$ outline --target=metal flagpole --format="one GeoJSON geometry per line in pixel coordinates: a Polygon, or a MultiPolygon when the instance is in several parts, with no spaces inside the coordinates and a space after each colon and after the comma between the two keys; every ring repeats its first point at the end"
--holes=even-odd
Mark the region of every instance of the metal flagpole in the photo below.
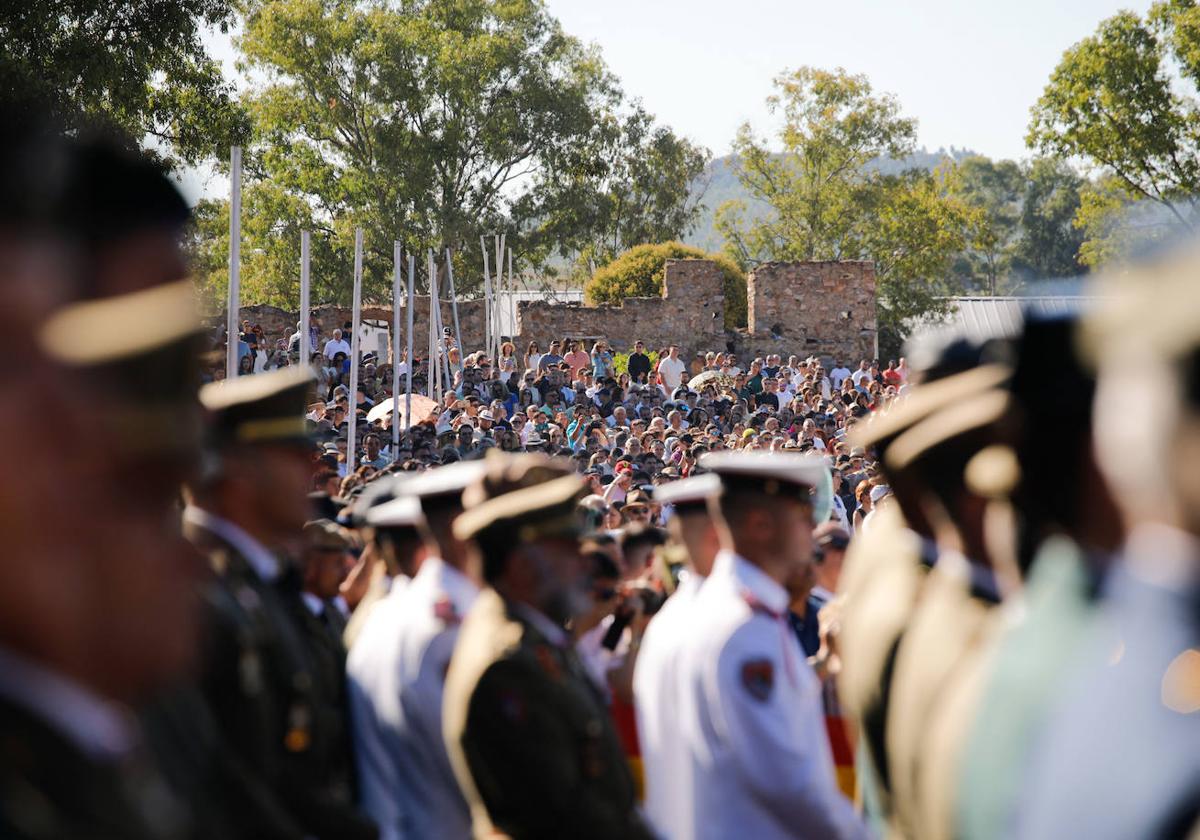
{"type": "Polygon", "coordinates": [[[401,323],[400,306],[402,295],[402,247],[400,241],[394,241],[394,248],[392,351],[392,457],[394,463],[398,458],[400,433],[399,426],[399,398],[400,376],[399,369],[401,353],[401,323]]]}
{"type": "Polygon", "coordinates": [[[430,354],[428,364],[428,373],[431,384],[430,398],[435,400],[440,410],[442,397],[441,378],[441,365],[438,356],[438,339],[436,322],[437,308],[437,291],[436,268],[433,255],[433,250],[429,249],[427,253],[427,266],[430,301],[429,322],[429,340],[430,354]]]}
{"type": "Polygon", "coordinates": [[[483,280],[484,294],[484,326],[485,332],[484,339],[485,351],[489,350],[491,345],[492,321],[491,285],[488,253],[485,236],[481,236],[480,240],[483,263],[484,276],[483,280]]]}
{"type": "Polygon", "coordinates": [[[448,276],[456,343],[459,355],[458,367],[460,374],[463,372],[465,351],[461,339],[461,334],[452,263],[452,249],[446,248],[446,260],[448,276]]]}
{"type": "Polygon", "coordinates": [[[497,302],[496,321],[497,325],[496,334],[496,355],[499,356],[499,347],[503,340],[504,328],[504,314],[506,305],[504,295],[507,290],[505,281],[504,260],[506,241],[506,233],[500,233],[499,248],[497,256],[497,270],[500,280],[499,286],[500,292],[497,302]]]}
{"type": "Polygon", "coordinates": [[[350,406],[348,412],[349,418],[347,446],[347,475],[353,474],[358,464],[356,448],[357,416],[357,394],[359,362],[362,269],[363,229],[356,227],[355,236],[352,318],[351,361],[349,393],[350,406]]]}
{"type": "Polygon", "coordinates": [[[492,323],[492,346],[489,350],[489,354],[498,354],[500,327],[500,313],[503,276],[504,271],[501,244],[502,234],[494,234],[495,262],[495,275],[492,286],[493,292],[492,323]]]}
{"type": "Polygon", "coordinates": [[[311,346],[310,323],[310,234],[309,230],[302,230],[301,235],[301,264],[300,287],[300,313],[299,317],[300,327],[299,362],[302,366],[311,367],[311,358],[313,350],[311,346]]]}
{"type": "MultiPolygon", "coordinates": [[[[454,390],[454,371],[450,370],[450,350],[446,349],[445,334],[445,323],[442,317],[442,288],[438,283],[438,349],[442,355],[442,372],[446,376],[442,381],[445,385],[443,390],[454,390]]],[[[437,254],[433,254],[434,265],[437,261],[437,254]]]]}
{"type": "Polygon", "coordinates": [[[240,226],[242,150],[240,146],[231,146],[230,199],[229,283],[228,290],[227,338],[227,364],[226,375],[227,379],[236,378],[238,371],[239,319],[240,311],[240,226]]]}
{"type": "Polygon", "coordinates": [[[406,337],[407,351],[406,360],[407,364],[406,379],[406,396],[405,405],[406,431],[410,430],[412,426],[411,399],[414,359],[413,332],[413,321],[415,278],[415,256],[410,253],[408,257],[408,279],[406,312],[407,324],[406,337]]]}
{"type": "Polygon", "coordinates": [[[508,249],[508,277],[509,303],[511,318],[511,338],[515,347],[517,331],[517,307],[515,295],[516,290],[513,269],[513,254],[512,249],[508,249]]]}

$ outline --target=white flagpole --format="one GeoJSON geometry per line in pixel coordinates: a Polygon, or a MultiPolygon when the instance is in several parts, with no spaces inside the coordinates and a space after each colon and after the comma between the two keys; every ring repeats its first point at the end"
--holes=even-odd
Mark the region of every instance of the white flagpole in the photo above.
{"type": "Polygon", "coordinates": [[[484,280],[484,326],[485,330],[484,343],[485,352],[490,352],[492,337],[492,311],[491,286],[488,251],[485,237],[481,236],[480,242],[483,259],[484,280]]]}
{"type": "Polygon", "coordinates": [[[406,431],[410,430],[412,426],[411,399],[414,359],[413,332],[413,320],[415,281],[415,256],[410,253],[408,259],[408,279],[406,317],[407,321],[406,340],[407,348],[406,396],[405,405],[406,431]]]}
{"type": "Polygon", "coordinates": [[[401,324],[400,305],[402,297],[402,249],[400,241],[394,241],[394,248],[392,351],[392,453],[393,462],[397,461],[400,435],[399,424],[399,403],[401,344],[400,330],[401,324]]]}
{"type": "Polygon", "coordinates": [[[362,271],[363,231],[361,227],[356,229],[355,236],[352,318],[351,361],[349,393],[350,406],[348,413],[349,420],[347,446],[347,475],[353,474],[359,464],[356,449],[357,417],[357,393],[359,366],[359,357],[362,271]]]}
{"type": "Polygon", "coordinates": [[[500,294],[498,301],[496,317],[497,324],[495,353],[498,357],[500,345],[503,341],[506,300],[504,296],[507,290],[504,267],[504,259],[506,247],[506,233],[500,233],[499,248],[497,259],[497,264],[500,281],[500,294]]]}
{"type": "Polygon", "coordinates": [[[430,353],[427,367],[430,384],[430,398],[436,401],[440,411],[441,405],[441,368],[437,353],[438,349],[438,341],[436,321],[437,311],[437,289],[436,270],[432,248],[427,251],[427,267],[430,301],[429,324],[429,343],[430,353]]]}
{"type": "Polygon", "coordinates": [[[238,372],[238,359],[240,300],[240,229],[242,150],[240,146],[232,146],[231,150],[230,195],[229,272],[227,327],[227,364],[226,375],[227,379],[234,379],[238,372]]]}
{"type": "Polygon", "coordinates": [[[508,249],[508,278],[509,304],[511,319],[511,332],[510,337],[515,347],[517,331],[517,307],[515,295],[515,280],[513,272],[513,254],[512,249],[508,249]]]}
{"type": "Polygon", "coordinates": [[[437,321],[439,348],[443,358],[444,390],[452,390],[454,381],[451,363],[449,357],[449,352],[445,345],[444,337],[445,327],[441,308],[440,287],[439,282],[439,289],[437,313],[437,321]]]}
{"type": "Polygon", "coordinates": [[[458,309],[457,304],[452,262],[452,249],[446,248],[446,260],[448,276],[456,343],[459,355],[458,369],[461,375],[464,367],[465,350],[462,344],[458,309]]]}
{"type": "Polygon", "coordinates": [[[301,264],[300,287],[300,313],[299,317],[300,329],[299,364],[311,368],[311,358],[313,350],[311,346],[310,327],[310,234],[309,230],[302,230],[301,235],[301,264]]]}
{"type": "Polygon", "coordinates": [[[492,345],[489,349],[489,355],[497,356],[500,340],[501,325],[500,316],[503,285],[504,264],[502,247],[501,243],[503,234],[494,234],[495,260],[495,277],[492,285],[493,293],[492,322],[492,345]]]}

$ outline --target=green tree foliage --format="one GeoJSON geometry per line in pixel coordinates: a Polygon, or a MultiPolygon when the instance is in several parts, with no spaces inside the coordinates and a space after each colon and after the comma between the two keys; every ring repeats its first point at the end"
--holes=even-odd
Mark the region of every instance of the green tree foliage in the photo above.
{"type": "Polygon", "coordinates": [[[1086,182],[1068,163],[1059,159],[1041,157],[1023,166],[1025,181],[1016,240],[1012,244],[1010,255],[1010,268],[1014,280],[1023,281],[1074,276],[1082,273],[1081,248],[1084,242],[1083,233],[1074,222],[1081,203],[1081,194],[1086,182]]]}
{"type": "MultiPolygon", "coordinates": [[[[354,227],[365,229],[364,294],[367,299],[390,299],[394,239],[415,253],[423,286],[428,248],[436,250],[440,267],[447,247],[453,250],[457,291],[476,289],[483,278],[479,235],[505,230],[519,266],[542,266],[552,254],[567,256],[589,249],[601,256],[647,236],[680,236],[696,217],[696,201],[689,201],[686,185],[703,167],[708,154],[660,127],[637,106],[625,107],[622,92],[594,49],[567,35],[539,0],[408,0],[393,4],[363,4],[350,0],[249,0],[240,45],[248,69],[264,82],[247,99],[258,137],[248,161],[243,228],[243,285],[248,299],[295,305],[300,229],[314,231],[313,300],[345,301],[349,296],[354,227]]],[[[200,248],[205,275],[214,291],[223,285],[225,243],[200,248]]],[[[224,207],[204,207],[198,237],[208,241],[225,237],[224,207]]]]}
{"type": "Polygon", "coordinates": [[[964,254],[970,276],[982,280],[981,285],[992,295],[996,294],[998,282],[1007,275],[1011,259],[1011,247],[1018,234],[1021,206],[1025,185],[1024,173],[1016,162],[1006,160],[995,161],[979,155],[960,161],[955,168],[951,191],[975,212],[970,222],[968,246],[964,254]]]}
{"type": "Polygon", "coordinates": [[[740,129],[733,148],[740,158],[740,178],[751,195],[771,207],[765,218],[749,219],[742,204],[733,201],[719,209],[717,225],[737,261],[745,267],[766,260],[871,259],[876,265],[881,328],[902,336],[909,319],[942,310],[939,300],[952,257],[966,247],[972,211],[946,188],[943,174],[914,170],[885,175],[866,165],[880,157],[902,159],[915,148],[915,120],[901,116],[899,105],[892,95],[875,95],[866,77],[802,67],[775,80],[777,93],[767,100],[771,112],[783,118],[776,138],[783,152],[773,149],[746,124],[740,129]]]}
{"type": "Polygon", "coordinates": [[[1073,222],[1080,205],[1080,191],[1085,182],[1066,162],[1054,158],[1039,158],[1027,163],[973,156],[957,163],[945,176],[948,192],[969,208],[967,247],[956,259],[952,271],[954,278],[968,292],[985,291],[990,294],[1015,291],[1024,282],[1077,275],[1084,269],[1078,259],[1083,236],[1073,222]]]}
{"type": "Polygon", "coordinates": [[[1146,18],[1125,10],[1103,21],[1095,33],[1067,50],[1033,109],[1026,142],[1041,153],[1065,158],[1079,157],[1098,169],[1104,178],[1083,204],[1079,221],[1089,238],[1081,257],[1092,266],[1119,253],[1135,226],[1102,217],[1107,213],[1122,213],[1130,203],[1151,202],[1160,212],[1144,214],[1156,221],[1142,235],[1191,234],[1200,226],[1200,119],[1200,10],[1194,0],[1161,0],[1152,5],[1146,18]],[[1116,237],[1105,243],[1098,238],[1116,237]]]}
{"type": "Polygon", "coordinates": [[[745,274],[733,259],[723,254],[709,254],[697,248],[673,241],[654,245],[640,245],[629,250],[596,272],[585,286],[585,298],[590,303],[618,303],[631,297],[657,297],[662,295],[666,261],[672,259],[706,259],[715,261],[721,268],[724,280],[725,308],[725,325],[727,329],[745,328],[747,321],[747,290],[745,274]]]}
{"type": "Polygon", "coordinates": [[[157,150],[191,164],[227,153],[228,146],[246,138],[249,125],[218,65],[207,55],[200,35],[206,26],[226,27],[232,13],[230,0],[156,0],[152,2],[101,2],[97,0],[17,0],[0,6],[0,96],[39,99],[54,110],[58,118],[73,126],[99,123],[120,129],[138,142],[151,137],[157,150]]]}

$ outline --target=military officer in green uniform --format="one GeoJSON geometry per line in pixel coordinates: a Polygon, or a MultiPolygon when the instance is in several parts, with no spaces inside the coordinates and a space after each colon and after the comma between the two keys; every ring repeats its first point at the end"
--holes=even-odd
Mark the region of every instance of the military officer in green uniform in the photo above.
{"type": "Polygon", "coordinates": [[[489,453],[486,475],[463,493],[465,512],[454,523],[455,536],[470,541],[486,584],[463,622],[445,683],[443,723],[448,755],[471,812],[475,837],[506,835],[516,838],[648,838],[653,836],[637,812],[633,781],[602,701],[573,652],[565,624],[587,607],[587,575],[577,546],[582,522],[576,503],[585,494],[583,481],[566,465],[537,455],[511,456],[489,453]]]}
{"type": "Polygon", "coordinates": [[[294,836],[298,827],[302,835],[324,838],[374,837],[376,828],[354,808],[348,792],[330,773],[330,759],[344,739],[344,726],[329,719],[319,662],[295,616],[299,590],[294,582],[305,522],[310,518],[307,488],[312,469],[312,446],[303,416],[313,374],[307,370],[288,369],[207,385],[200,396],[209,413],[210,459],[193,488],[183,519],[190,539],[208,556],[215,575],[209,591],[210,621],[202,684],[223,737],[252,776],[261,781],[275,807],[261,809],[259,836],[294,836]]]}

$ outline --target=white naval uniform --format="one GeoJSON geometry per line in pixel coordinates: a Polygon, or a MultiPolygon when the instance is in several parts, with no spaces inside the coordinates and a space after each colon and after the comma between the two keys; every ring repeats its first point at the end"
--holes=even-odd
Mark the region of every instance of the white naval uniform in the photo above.
{"type": "Polygon", "coordinates": [[[441,710],[444,681],[461,620],[478,594],[478,587],[463,574],[440,559],[426,557],[414,579],[398,594],[393,591],[376,609],[351,655],[348,667],[356,748],[369,756],[359,762],[363,809],[380,825],[382,840],[460,838],[471,836],[470,813],[451,769],[442,738],[441,710]]]}
{"type": "Polygon", "coordinates": [[[690,631],[680,663],[680,705],[677,713],[689,745],[689,766],[681,769],[690,779],[688,818],[664,829],[671,838],[820,838],[824,840],[870,837],[866,828],[838,788],[824,718],[820,681],[809,665],[785,618],[789,600],[786,590],[757,567],[733,552],[722,551],[689,611],[704,620],[688,622],[690,631]]]}
{"type": "Polygon", "coordinates": [[[678,717],[679,680],[678,657],[690,632],[694,614],[691,609],[704,581],[702,576],[690,571],[672,595],[649,623],[644,634],[634,672],[633,687],[639,741],[643,763],[646,816],[657,833],[665,836],[690,820],[691,791],[689,778],[684,774],[690,769],[687,739],[678,717]]]}

